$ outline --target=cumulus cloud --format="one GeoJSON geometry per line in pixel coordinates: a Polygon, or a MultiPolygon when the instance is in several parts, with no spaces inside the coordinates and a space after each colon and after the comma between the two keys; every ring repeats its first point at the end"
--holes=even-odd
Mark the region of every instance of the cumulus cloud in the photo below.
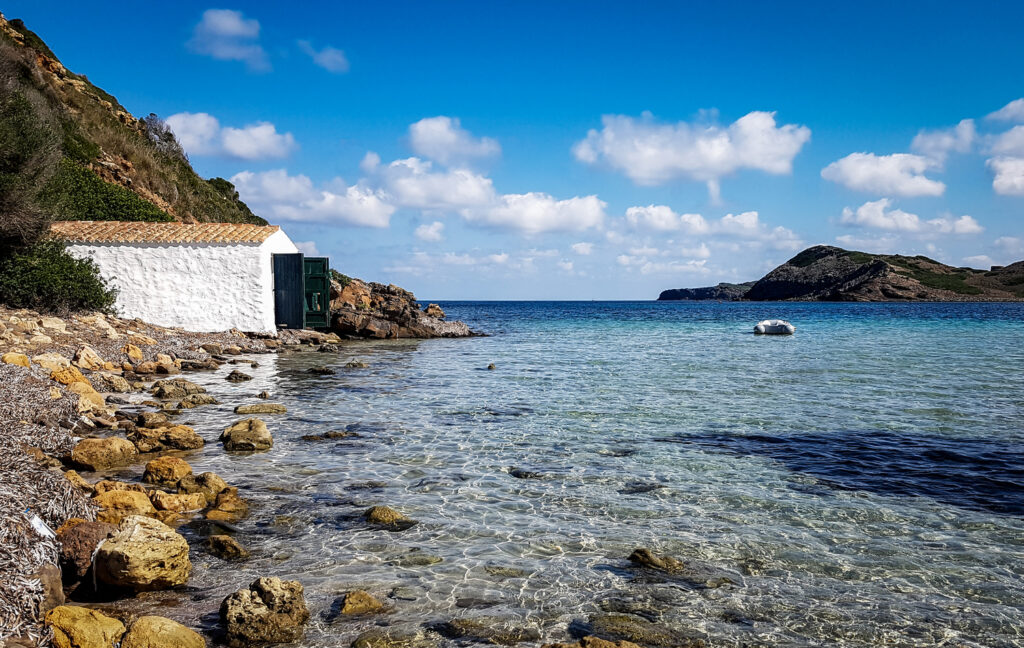
{"type": "Polygon", "coordinates": [[[989,268],[994,265],[996,265],[992,258],[987,255],[981,254],[983,255],[976,255],[964,257],[962,261],[970,267],[982,268],[983,269],[989,268]]]}
{"type": "Polygon", "coordinates": [[[313,221],[327,224],[352,225],[381,228],[388,227],[390,218],[395,209],[379,192],[362,185],[346,186],[339,180],[325,187],[316,188],[306,175],[290,176],[284,168],[257,173],[246,171],[234,175],[231,179],[243,200],[251,206],[255,212],[277,220],[300,221],[313,221]]]}
{"type": "Polygon", "coordinates": [[[1012,101],[1002,108],[988,115],[986,119],[1002,121],[1009,121],[1024,122],[1024,98],[1020,98],[1012,101]]]}
{"type": "Polygon", "coordinates": [[[973,119],[964,119],[956,126],[951,128],[932,130],[922,130],[916,135],[911,144],[911,150],[924,156],[940,165],[944,163],[949,154],[953,152],[962,153],[969,152],[976,138],[976,129],[973,119]]]}
{"type": "Polygon", "coordinates": [[[928,178],[923,174],[928,170],[938,167],[938,163],[933,159],[920,155],[902,153],[887,155],[877,155],[873,153],[853,153],[826,166],[820,173],[823,178],[843,185],[857,191],[904,196],[941,196],[946,188],[944,183],[928,178]]]}
{"type": "Polygon", "coordinates": [[[758,170],[773,174],[787,174],[791,172],[793,159],[810,137],[810,128],[792,124],[777,126],[774,112],[755,111],[747,114],[726,127],[715,124],[706,125],[686,122],[666,124],[656,122],[650,113],[644,113],[640,119],[622,115],[607,115],[603,117],[601,130],[593,129],[573,147],[574,156],[583,163],[594,164],[602,161],[624,174],[639,185],[658,185],[677,178],[686,178],[707,183],[713,197],[717,196],[719,179],[743,168],[758,170]]]}
{"type": "MultiPolygon", "coordinates": [[[[432,162],[413,157],[394,161],[385,167],[378,167],[378,173],[384,188],[397,204],[406,207],[431,210],[452,211],[470,207],[486,205],[495,202],[496,196],[492,179],[465,169],[434,170],[432,162]]],[[[364,170],[369,167],[364,157],[364,170]]]]}
{"type": "Polygon", "coordinates": [[[591,254],[593,250],[593,243],[587,242],[580,242],[570,245],[573,252],[579,255],[583,256],[587,256],[591,254]]]}
{"type": "Polygon", "coordinates": [[[668,206],[651,204],[645,207],[637,206],[626,209],[626,219],[633,227],[658,231],[674,231],[681,230],[691,233],[703,233],[709,230],[708,224],[702,215],[689,213],[677,214],[668,206]]]}
{"type": "Polygon", "coordinates": [[[1024,158],[1004,157],[988,159],[987,165],[994,174],[993,189],[998,193],[1003,195],[1024,196],[1024,158]]]}
{"type": "Polygon", "coordinates": [[[228,9],[209,9],[204,12],[200,21],[194,28],[192,37],[186,45],[193,52],[220,60],[242,61],[253,71],[268,71],[270,67],[267,55],[259,41],[260,23],[255,19],[246,19],[242,12],[228,9]]]}
{"type": "Polygon", "coordinates": [[[315,241],[305,241],[303,242],[293,242],[299,251],[309,256],[320,256],[320,254],[315,241]]]}
{"type": "Polygon", "coordinates": [[[285,157],[298,147],[292,133],[278,133],[274,124],[267,122],[258,122],[241,128],[231,127],[222,127],[216,118],[206,113],[191,113],[185,112],[172,115],[165,120],[188,155],[215,155],[248,160],[255,160],[285,157]]]}
{"type": "Polygon", "coordinates": [[[574,268],[574,262],[567,260],[562,260],[557,262],[557,266],[563,271],[568,273],[572,273],[574,268]]]}
{"type": "Polygon", "coordinates": [[[349,71],[349,63],[344,51],[330,46],[326,46],[318,51],[310,41],[300,40],[298,43],[299,48],[306,54],[312,58],[314,64],[330,72],[337,74],[342,74],[349,71]]]}
{"type": "Polygon", "coordinates": [[[416,228],[415,232],[415,236],[423,241],[436,242],[443,240],[443,235],[444,223],[439,221],[435,221],[429,224],[423,224],[416,228]]]}
{"type": "Polygon", "coordinates": [[[456,163],[464,163],[474,159],[488,157],[500,154],[501,148],[497,141],[487,137],[476,137],[461,127],[460,119],[443,116],[422,119],[409,127],[410,144],[414,152],[421,156],[435,160],[445,165],[456,163]]]}
{"type": "Polygon", "coordinates": [[[840,222],[845,225],[850,225],[897,232],[925,234],[942,234],[969,235],[983,232],[983,227],[972,217],[966,214],[956,218],[948,216],[927,220],[921,219],[918,215],[906,212],[897,208],[890,208],[892,204],[891,199],[886,198],[867,202],[854,210],[848,207],[843,210],[840,222]]]}
{"type": "Polygon", "coordinates": [[[1017,126],[995,137],[990,148],[990,152],[996,155],[1000,155],[1018,157],[1024,157],[1024,126],[1017,126]]]}
{"type": "Polygon", "coordinates": [[[487,206],[462,210],[462,214],[468,221],[494,226],[516,229],[528,234],[534,234],[553,231],[580,231],[595,227],[600,227],[604,222],[606,204],[593,195],[559,200],[545,193],[531,192],[523,194],[507,194],[500,196],[496,203],[487,206]]]}

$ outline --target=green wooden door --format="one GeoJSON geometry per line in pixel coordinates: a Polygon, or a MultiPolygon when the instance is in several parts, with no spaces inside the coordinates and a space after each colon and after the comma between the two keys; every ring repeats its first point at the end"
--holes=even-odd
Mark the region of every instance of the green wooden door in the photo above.
{"type": "Polygon", "coordinates": [[[304,257],[305,328],[323,329],[330,328],[330,292],[329,259],[325,257],[304,257]]]}

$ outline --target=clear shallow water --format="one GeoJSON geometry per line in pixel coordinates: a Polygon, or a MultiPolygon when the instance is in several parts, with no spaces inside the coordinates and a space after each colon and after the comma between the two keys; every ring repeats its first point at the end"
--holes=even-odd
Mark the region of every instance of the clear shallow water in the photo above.
{"type": "MultiPolygon", "coordinates": [[[[484,616],[539,630],[545,641],[565,638],[593,613],[630,610],[670,628],[701,634],[711,646],[1024,646],[1024,304],[707,304],[646,303],[443,303],[447,313],[491,334],[492,338],[348,344],[339,355],[309,352],[262,356],[251,383],[227,384],[220,373],[192,375],[225,403],[184,413],[209,444],[187,458],[197,473],[211,469],[242,489],[255,507],[237,537],[256,554],[243,565],[223,563],[196,549],[189,596],[155,594],[134,604],[199,625],[213,625],[220,598],[262,574],[302,581],[313,616],[304,646],[340,646],[377,623],[410,629],[454,617],[484,616]],[[265,416],[276,439],[272,452],[227,456],[215,439],[237,417],[230,410],[265,388],[291,410],[285,416],[265,416]],[[660,578],[631,569],[625,558],[638,545],[680,557],[704,574],[727,576],[738,584],[708,589],[693,579],[660,578]],[[394,606],[389,615],[357,620],[333,619],[330,605],[338,593],[365,588],[394,606]],[[367,528],[357,516],[373,504],[389,504],[421,522],[400,534],[367,528]],[[753,336],[752,324],[766,317],[787,317],[799,327],[791,338],[753,336]],[[357,432],[357,438],[313,443],[299,436],[341,429],[357,432]],[[335,366],[337,376],[311,376],[304,371],[317,363],[335,366]],[[355,356],[369,362],[369,369],[342,369],[355,356]]],[[[195,548],[204,529],[194,524],[183,529],[195,548]]]]}

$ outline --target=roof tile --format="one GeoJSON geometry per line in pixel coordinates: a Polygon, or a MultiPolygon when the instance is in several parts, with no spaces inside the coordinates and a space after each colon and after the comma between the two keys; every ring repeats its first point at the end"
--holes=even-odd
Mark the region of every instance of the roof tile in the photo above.
{"type": "Polygon", "coordinates": [[[279,230],[279,226],[261,226],[249,224],[221,223],[200,223],[194,224],[153,222],[93,221],[59,221],[51,224],[51,235],[72,243],[114,243],[221,244],[260,243],[279,230]]]}

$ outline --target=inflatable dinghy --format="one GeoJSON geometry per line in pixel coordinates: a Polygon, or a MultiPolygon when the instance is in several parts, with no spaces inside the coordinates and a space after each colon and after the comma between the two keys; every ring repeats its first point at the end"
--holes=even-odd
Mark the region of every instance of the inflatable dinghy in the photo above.
{"type": "Polygon", "coordinates": [[[792,324],[784,320],[774,319],[759,321],[754,328],[754,334],[779,335],[789,335],[794,334],[796,328],[792,324]]]}

